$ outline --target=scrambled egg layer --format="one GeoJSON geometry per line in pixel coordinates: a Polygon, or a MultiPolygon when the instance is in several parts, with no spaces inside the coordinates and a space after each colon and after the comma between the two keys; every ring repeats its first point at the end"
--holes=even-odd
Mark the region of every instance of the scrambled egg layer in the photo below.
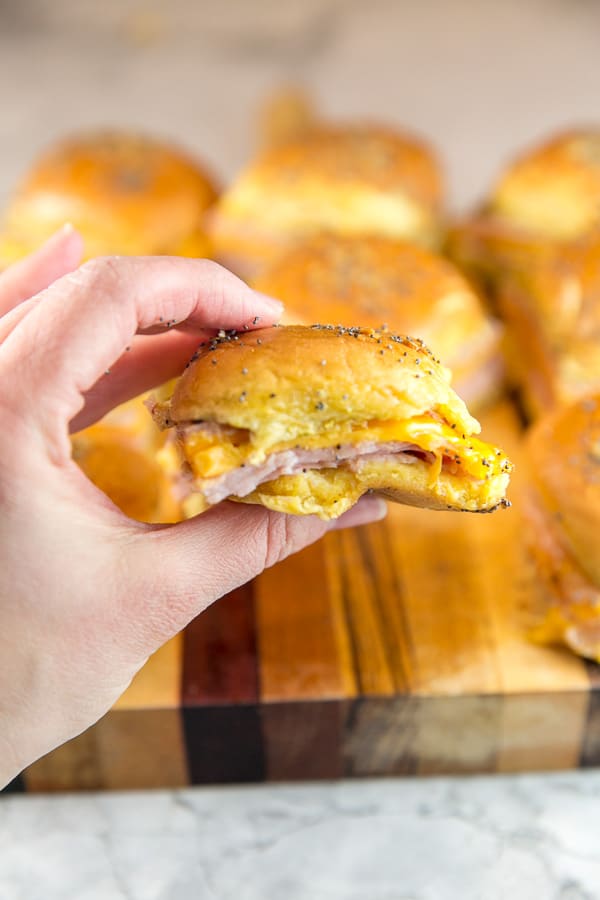
{"type": "Polygon", "coordinates": [[[429,467],[432,482],[438,477],[444,462],[446,470],[454,474],[464,474],[474,479],[484,481],[494,476],[511,471],[512,465],[503,452],[476,438],[459,432],[447,424],[425,415],[401,422],[375,420],[331,433],[311,436],[263,448],[254,446],[250,432],[240,429],[223,427],[218,434],[198,429],[187,434],[183,446],[183,452],[195,478],[201,480],[219,476],[242,465],[256,465],[264,461],[266,455],[290,449],[315,449],[367,442],[385,443],[395,441],[414,444],[421,450],[434,453],[437,461],[429,467]]]}

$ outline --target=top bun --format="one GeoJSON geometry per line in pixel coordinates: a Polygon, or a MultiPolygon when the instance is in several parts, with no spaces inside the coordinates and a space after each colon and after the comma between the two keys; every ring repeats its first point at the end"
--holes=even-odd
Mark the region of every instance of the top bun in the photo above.
{"type": "Polygon", "coordinates": [[[551,239],[567,239],[579,236],[600,224],[600,129],[580,129],[562,133],[526,152],[510,165],[493,190],[487,208],[495,216],[519,229],[551,239]]]}
{"type": "Polygon", "coordinates": [[[483,399],[477,384],[485,381],[483,388],[490,389],[489,379],[482,379],[482,371],[493,356],[499,356],[499,326],[488,317],[477,294],[452,263],[425,249],[403,241],[382,237],[363,237],[320,234],[292,248],[253,282],[257,289],[284,301],[286,321],[312,323],[320,318],[347,326],[355,323],[376,328],[385,323],[394,332],[419,335],[432,350],[453,372],[453,385],[459,393],[467,392],[469,403],[483,399]]]}
{"type": "Polygon", "coordinates": [[[464,433],[478,433],[481,427],[449,385],[449,373],[420,341],[381,330],[324,325],[303,326],[289,325],[239,333],[225,333],[200,347],[196,358],[188,367],[177,384],[168,411],[168,425],[191,421],[209,421],[251,431],[255,445],[267,446],[302,435],[333,430],[353,419],[362,422],[397,420],[434,412],[464,433]]]}
{"type": "Polygon", "coordinates": [[[5,264],[33,249],[66,222],[70,222],[83,234],[86,257],[115,254],[159,254],[202,255],[209,247],[202,226],[203,214],[216,198],[216,190],[213,180],[198,163],[176,148],[151,138],[128,132],[106,131],[75,135],[61,141],[49,149],[38,159],[21,185],[7,211],[1,253],[5,264]]]}
{"type": "Polygon", "coordinates": [[[431,243],[437,238],[442,204],[442,181],[439,164],[429,147],[414,137],[377,126],[331,127],[322,126],[267,150],[244,170],[215,207],[210,227],[218,257],[246,274],[257,271],[291,243],[321,230],[345,234],[380,234],[431,243]]]}
{"type": "Polygon", "coordinates": [[[583,399],[572,405],[559,410],[539,422],[529,434],[527,443],[531,465],[531,476],[546,509],[557,523],[573,555],[582,569],[595,584],[600,584],[600,395],[583,399]]]}

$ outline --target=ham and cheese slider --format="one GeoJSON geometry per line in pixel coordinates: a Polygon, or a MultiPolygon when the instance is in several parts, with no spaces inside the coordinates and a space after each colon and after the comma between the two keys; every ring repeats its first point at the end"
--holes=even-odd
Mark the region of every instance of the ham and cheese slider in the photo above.
{"type": "Polygon", "coordinates": [[[322,230],[343,234],[375,234],[406,238],[427,244],[435,243],[439,236],[442,207],[442,178],[439,163],[431,150],[425,143],[411,135],[380,126],[336,126],[322,125],[267,149],[243,170],[209,213],[208,224],[217,259],[244,277],[252,277],[290,245],[322,230]]]}
{"type": "Polygon", "coordinates": [[[177,148],[150,137],[123,131],[103,131],[72,135],[48,148],[34,163],[9,204],[0,236],[0,269],[35,249],[66,222],[70,222],[83,235],[86,258],[107,255],[167,255],[200,256],[209,255],[209,244],[203,225],[204,214],[217,197],[215,184],[202,165],[177,148]]]}
{"type": "MultiPolygon", "coordinates": [[[[108,419],[84,430],[72,438],[72,448],[73,458],[91,481],[124,513],[135,520],[150,523],[170,523],[179,521],[182,517],[181,503],[168,472],[158,461],[158,454],[155,447],[148,446],[144,431],[140,428],[126,429],[122,424],[118,427],[108,419]]],[[[126,411],[130,411],[135,408],[130,404],[126,411]]]]}
{"type": "Polygon", "coordinates": [[[570,403],[579,397],[600,391],[600,230],[576,242],[570,242],[556,247],[542,258],[531,260],[529,264],[506,274],[498,288],[498,305],[506,325],[506,344],[509,367],[514,381],[521,390],[529,414],[535,419],[553,407],[570,403]]]}
{"type": "Polygon", "coordinates": [[[499,394],[503,373],[503,360],[500,350],[501,326],[488,315],[475,291],[457,269],[448,261],[430,251],[401,240],[382,237],[363,237],[320,234],[286,252],[253,283],[258,290],[280,298],[286,305],[285,321],[311,323],[320,319],[351,326],[358,322],[362,325],[376,328],[385,323],[394,332],[419,335],[452,372],[454,389],[474,409],[499,394]]]}
{"type": "Polygon", "coordinates": [[[450,254],[467,269],[495,285],[503,270],[526,267],[534,258],[543,258],[549,247],[577,239],[600,227],[600,128],[579,128],[560,133],[525,151],[512,162],[500,176],[480,209],[450,230],[448,244],[450,254]]]}
{"type": "Polygon", "coordinates": [[[541,579],[544,619],[534,634],[541,642],[563,643],[582,656],[600,661],[600,395],[595,395],[558,410],[541,420],[528,434],[527,445],[530,467],[530,491],[524,508],[529,524],[527,532],[541,579]]]}
{"type": "Polygon", "coordinates": [[[438,509],[489,511],[508,504],[505,496],[511,465],[502,451],[475,438],[480,428],[449,384],[449,374],[420,341],[382,330],[325,325],[289,325],[243,333],[223,333],[201,346],[176,386],[170,401],[154,404],[153,414],[162,427],[174,427],[191,488],[199,494],[198,511],[228,498],[262,504],[271,509],[293,514],[315,514],[325,519],[336,518],[370,490],[401,503],[438,509]]]}

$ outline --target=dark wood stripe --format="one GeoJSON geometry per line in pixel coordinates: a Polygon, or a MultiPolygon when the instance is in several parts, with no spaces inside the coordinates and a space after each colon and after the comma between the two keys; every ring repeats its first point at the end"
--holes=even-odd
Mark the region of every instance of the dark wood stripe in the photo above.
{"type": "Polygon", "coordinates": [[[184,641],[181,697],[183,707],[210,705],[215,706],[239,703],[256,703],[258,698],[258,668],[256,642],[253,587],[250,583],[223,597],[188,625],[184,634],[184,641]]]}
{"type": "Polygon", "coordinates": [[[253,587],[250,583],[229,594],[210,607],[187,627],[184,638],[182,681],[182,713],[190,783],[220,783],[263,780],[265,770],[260,715],[258,709],[258,669],[255,628],[253,587]]]}
{"type": "Polygon", "coordinates": [[[1,788],[0,793],[21,793],[25,792],[26,788],[25,783],[23,776],[19,775],[12,781],[2,789],[1,788]]]}
{"type": "Polygon", "coordinates": [[[188,707],[183,710],[183,716],[190,780],[193,784],[249,782],[262,781],[265,777],[265,766],[259,708],[255,705],[229,705],[223,706],[204,706],[188,707]]]}
{"type": "Polygon", "coordinates": [[[266,774],[269,780],[329,779],[342,777],[343,773],[342,747],[344,724],[348,701],[331,700],[327,701],[276,703],[262,704],[261,717],[265,744],[266,774]]]}
{"type": "Polygon", "coordinates": [[[600,665],[590,661],[586,661],[586,669],[590,682],[590,691],[588,703],[586,722],[579,763],[581,767],[593,767],[600,766],[600,665]]]}

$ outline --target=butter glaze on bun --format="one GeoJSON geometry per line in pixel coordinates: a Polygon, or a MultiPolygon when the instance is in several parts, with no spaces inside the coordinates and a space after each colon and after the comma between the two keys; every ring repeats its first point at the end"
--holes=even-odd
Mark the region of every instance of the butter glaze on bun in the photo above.
{"type": "Polygon", "coordinates": [[[600,224],[600,128],[572,130],[559,134],[527,151],[509,166],[492,191],[487,207],[490,213],[524,231],[551,239],[568,239],[580,236],[600,224]]]}
{"type": "Polygon", "coordinates": [[[418,334],[453,373],[452,385],[459,395],[475,408],[498,393],[503,373],[500,345],[501,329],[500,324],[488,316],[477,294],[452,263],[429,251],[404,241],[381,237],[320,234],[298,245],[282,255],[253,284],[258,290],[282,300],[285,305],[285,322],[311,323],[319,318],[349,326],[358,322],[363,326],[378,328],[384,323],[395,333],[418,334]]]}
{"type": "Polygon", "coordinates": [[[530,542],[546,589],[547,605],[545,622],[537,629],[537,636],[543,641],[562,641],[580,654],[600,661],[600,395],[585,398],[542,419],[529,433],[527,443],[530,466],[531,487],[525,511],[529,521],[530,542]]]}
{"type": "Polygon", "coordinates": [[[66,222],[72,223],[84,237],[86,257],[116,254],[132,255],[141,254],[206,255],[209,245],[202,223],[205,212],[218,196],[213,180],[197,162],[175,147],[152,138],[128,132],[107,131],[86,133],[66,138],[48,149],[34,164],[16,193],[6,213],[4,232],[0,240],[0,263],[5,265],[35,248],[66,222]]]}
{"type": "Polygon", "coordinates": [[[299,240],[323,230],[344,234],[376,234],[406,238],[427,244],[435,242],[438,236],[442,203],[442,181],[439,163],[428,146],[412,136],[377,126],[333,127],[322,126],[267,150],[245,169],[222,196],[209,217],[209,230],[219,259],[244,275],[255,274],[287,247],[299,240]]]}
{"type": "Polygon", "coordinates": [[[400,502],[433,508],[489,511],[506,503],[505,494],[511,466],[503,452],[472,437],[480,428],[448,383],[449,374],[420,341],[385,331],[326,325],[290,325],[243,333],[224,333],[201,346],[176,386],[170,402],[154,404],[154,417],[164,427],[174,426],[192,486],[201,496],[200,510],[227,498],[262,504],[276,511],[336,518],[368,491],[375,491],[400,502]]]}
{"type": "Polygon", "coordinates": [[[529,412],[535,417],[556,406],[571,403],[579,397],[600,392],[600,232],[596,231],[576,242],[566,243],[545,254],[544,258],[532,259],[528,265],[506,274],[498,289],[498,303],[506,324],[508,359],[514,378],[522,390],[529,412]]]}
{"type": "Polygon", "coordinates": [[[508,165],[478,210],[450,227],[447,237],[447,252],[463,269],[495,291],[506,271],[519,271],[540,260],[565,242],[576,240],[600,228],[600,128],[579,128],[560,133],[528,149],[508,165]]]}

